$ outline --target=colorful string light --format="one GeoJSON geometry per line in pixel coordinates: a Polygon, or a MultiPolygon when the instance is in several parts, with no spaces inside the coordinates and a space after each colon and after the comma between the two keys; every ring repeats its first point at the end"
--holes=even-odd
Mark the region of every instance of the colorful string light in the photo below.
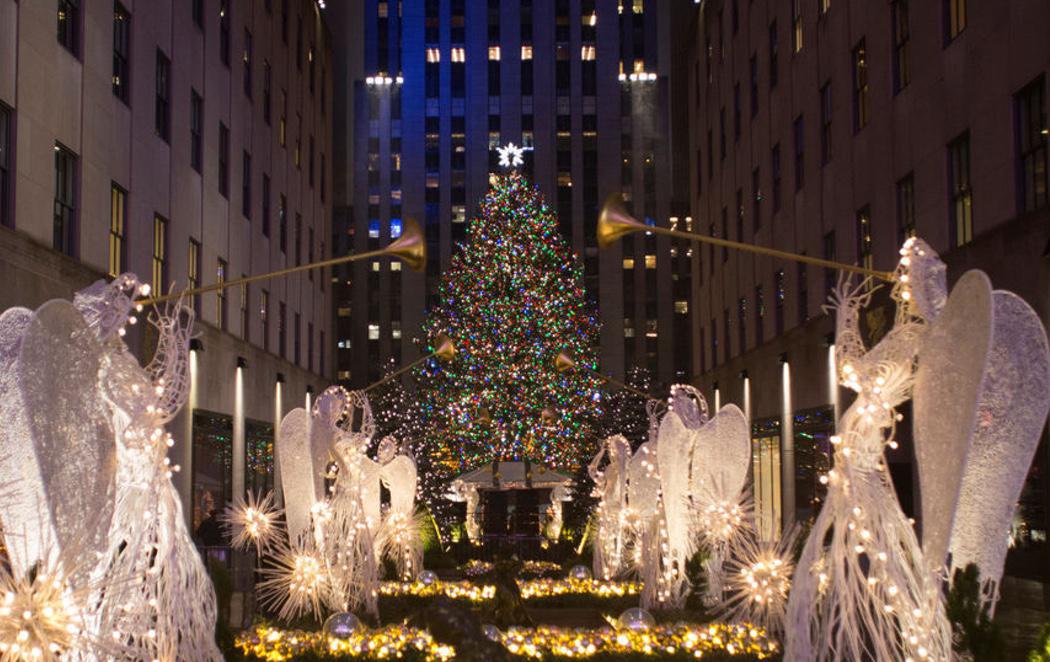
{"type": "Polygon", "coordinates": [[[557,352],[566,351],[582,365],[595,366],[599,323],[584,288],[580,263],[559,232],[556,217],[537,191],[518,172],[492,177],[493,186],[468,229],[468,239],[453,258],[440,287],[440,304],[431,310],[423,327],[430,344],[440,332],[456,338],[457,360],[446,363],[430,361],[421,368],[420,397],[428,447],[449,474],[496,460],[535,460],[554,467],[575,467],[594,451],[586,440],[601,413],[597,379],[583,371],[557,372],[552,361],[557,352]]]}

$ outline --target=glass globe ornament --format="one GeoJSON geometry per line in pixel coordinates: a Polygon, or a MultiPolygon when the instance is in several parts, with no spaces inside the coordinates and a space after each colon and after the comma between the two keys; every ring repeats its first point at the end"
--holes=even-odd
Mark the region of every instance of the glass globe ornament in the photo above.
{"type": "Polygon", "coordinates": [[[350,637],[364,629],[364,626],[357,616],[349,612],[335,612],[325,620],[322,629],[324,636],[339,640],[348,640],[350,637]]]}
{"type": "Polygon", "coordinates": [[[616,630],[627,630],[637,632],[643,632],[652,629],[656,624],[655,619],[649,611],[637,607],[633,607],[623,611],[617,619],[616,624],[616,630]]]}
{"type": "Polygon", "coordinates": [[[502,639],[502,633],[495,625],[489,624],[483,624],[481,627],[485,637],[494,642],[500,642],[502,639]]]}
{"type": "Polygon", "coordinates": [[[431,570],[423,570],[417,574],[417,580],[424,585],[429,586],[437,582],[439,578],[435,572],[431,570]]]}
{"type": "Polygon", "coordinates": [[[585,565],[579,564],[572,567],[569,572],[569,577],[573,579],[583,580],[592,579],[592,574],[591,569],[585,565]]]}

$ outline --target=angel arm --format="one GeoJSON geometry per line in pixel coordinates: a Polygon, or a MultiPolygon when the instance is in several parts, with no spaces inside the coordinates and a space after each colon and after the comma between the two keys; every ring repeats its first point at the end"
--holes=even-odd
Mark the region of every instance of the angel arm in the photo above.
{"type": "Polygon", "coordinates": [[[836,366],[840,381],[848,378],[848,373],[853,373],[863,360],[867,351],[859,326],[860,310],[867,306],[870,301],[874,287],[865,291],[867,280],[854,286],[851,278],[845,276],[831,293],[829,302],[824,308],[829,311],[834,310],[836,314],[836,366]]]}

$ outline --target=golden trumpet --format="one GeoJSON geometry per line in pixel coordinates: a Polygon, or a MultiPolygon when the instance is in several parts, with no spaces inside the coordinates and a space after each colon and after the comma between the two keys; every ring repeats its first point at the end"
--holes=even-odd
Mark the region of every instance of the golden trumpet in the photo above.
{"type": "Polygon", "coordinates": [[[604,248],[626,235],[644,231],[753,253],[781,259],[802,262],[828,268],[866,275],[892,282],[894,278],[893,272],[879,271],[856,265],[838,262],[720,238],[656,226],[649,226],[639,221],[628,212],[623,197],[619,194],[612,194],[606,201],[599,215],[596,233],[598,245],[604,248]]]}
{"type": "Polygon", "coordinates": [[[363,391],[368,392],[388,382],[423,363],[431,358],[436,357],[444,361],[448,361],[455,357],[455,348],[453,340],[447,334],[441,333],[435,339],[434,350],[430,353],[421,357],[362,389],[363,391]]]}
{"type": "Polygon", "coordinates": [[[411,219],[405,219],[401,236],[385,248],[368,252],[329,259],[270,272],[212,284],[205,286],[139,300],[134,303],[138,305],[148,305],[160,303],[179,298],[193,296],[305,271],[330,267],[354,261],[377,257],[388,256],[400,259],[413,271],[422,271],[426,265],[426,249],[422,231],[418,223],[411,219]]]}

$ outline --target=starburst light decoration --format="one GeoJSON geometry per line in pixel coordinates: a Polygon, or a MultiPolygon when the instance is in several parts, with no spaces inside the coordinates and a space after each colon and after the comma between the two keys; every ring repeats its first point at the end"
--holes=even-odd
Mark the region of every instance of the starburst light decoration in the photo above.
{"type": "Polygon", "coordinates": [[[523,154],[527,148],[517,146],[513,142],[496,149],[499,159],[499,165],[504,168],[516,168],[524,164],[523,154]]]}
{"type": "Polygon", "coordinates": [[[282,511],[275,506],[273,493],[269,492],[260,499],[253,492],[249,492],[246,498],[240,495],[235,498],[232,504],[226,507],[224,514],[224,521],[230,534],[230,546],[240,549],[254,547],[258,556],[271,547],[275,542],[280,532],[278,521],[282,511]]]}
{"type": "Polygon", "coordinates": [[[776,541],[762,541],[753,531],[737,536],[731,547],[726,560],[725,598],[720,606],[720,611],[729,622],[745,622],[757,624],[775,636],[783,633],[786,609],[794,568],[793,549],[797,536],[798,528],[792,527],[776,541]]]}
{"type": "Polygon", "coordinates": [[[264,579],[257,585],[256,589],[263,604],[276,610],[280,619],[289,621],[307,614],[320,619],[332,588],[323,556],[315,550],[298,543],[287,544],[282,542],[270,556],[270,563],[260,569],[264,579]]]}

